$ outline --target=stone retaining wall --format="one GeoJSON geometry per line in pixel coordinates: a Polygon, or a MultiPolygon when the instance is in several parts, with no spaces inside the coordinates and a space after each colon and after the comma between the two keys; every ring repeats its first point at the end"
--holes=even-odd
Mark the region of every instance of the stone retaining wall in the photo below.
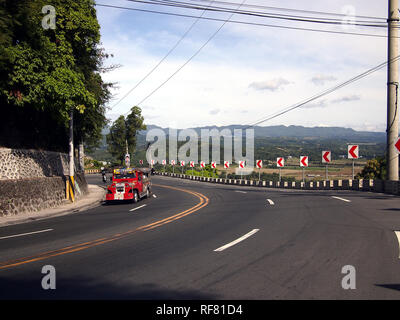
{"type": "MultiPolygon", "coordinates": [[[[56,207],[62,204],[66,198],[66,190],[65,175],[69,175],[69,159],[67,154],[55,152],[35,150],[0,148],[0,216],[6,215],[17,214],[25,212],[35,212],[43,209],[56,207]]],[[[75,191],[75,197],[78,199],[88,193],[88,186],[83,173],[75,173],[75,180],[77,184],[75,191]]]]}
{"type": "Polygon", "coordinates": [[[65,182],[63,177],[42,177],[40,178],[18,179],[0,181],[0,216],[19,214],[25,212],[35,212],[43,209],[56,207],[62,204],[65,199],[65,182]]]}
{"type": "Polygon", "coordinates": [[[15,179],[21,179],[42,177],[63,176],[69,172],[68,164],[69,162],[67,154],[55,152],[23,149],[18,149],[0,148],[0,180],[15,179]]]}

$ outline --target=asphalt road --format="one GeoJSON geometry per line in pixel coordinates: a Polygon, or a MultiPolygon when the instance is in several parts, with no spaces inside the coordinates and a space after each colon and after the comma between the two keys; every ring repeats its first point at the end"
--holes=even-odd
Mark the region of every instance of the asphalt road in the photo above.
{"type": "MultiPolygon", "coordinates": [[[[154,196],[135,204],[127,203],[102,206],[74,214],[0,228],[0,299],[400,299],[400,276],[399,241],[394,231],[400,230],[400,199],[394,196],[364,192],[342,191],[301,191],[218,185],[156,176],[152,178],[154,196]],[[42,285],[42,268],[46,265],[53,265],[56,271],[56,290],[43,290],[42,285]],[[355,289],[343,290],[342,281],[346,275],[341,269],[349,264],[355,268],[355,289]]],[[[90,175],[88,182],[101,184],[101,175],[90,175]]]]}

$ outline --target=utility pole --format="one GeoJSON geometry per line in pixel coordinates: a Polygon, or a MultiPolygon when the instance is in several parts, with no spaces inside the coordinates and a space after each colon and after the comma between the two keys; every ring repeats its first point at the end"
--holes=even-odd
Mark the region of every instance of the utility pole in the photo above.
{"type": "Polygon", "coordinates": [[[398,77],[399,79],[398,70],[398,61],[394,59],[399,55],[398,44],[399,10],[399,0],[389,0],[388,7],[388,65],[387,88],[387,180],[399,181],[399,159],[394,144],[396,143],[398,136],[398,123],[399,119],[397,107],[398,77]]]}
{"type": "Polygon", "coordinates": [[[73,114],[74,110],[71,106],[70,114],[69,127],[69,181],[67,184],[67,194],[69,199],[73,202],[74,202],[74,185],[75,187],[74,178],[74,153],[73,132],[73,114]]]}

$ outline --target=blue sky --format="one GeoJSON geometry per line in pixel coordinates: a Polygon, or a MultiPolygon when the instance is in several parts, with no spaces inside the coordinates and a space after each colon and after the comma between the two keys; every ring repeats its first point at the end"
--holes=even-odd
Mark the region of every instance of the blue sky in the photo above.
{"type": "MultiPolygon", "coordinates": [[[[386,39],[291,30],[227,23],[212,41],[187,65],[163,87],[141,104],[146,123],[181,128],[210,125],[249,124],[350,78],[386,60],[386,39]]],[[[140,81],[178,41],[195,19],[161,15],[101,7],[97,7],[98,17],[101,27],[102,43],[107,52],[115,55],[108,63],[121,64],[119,68],[102,76],[107,81],[118,82],[111,106],[140,81]]],[[[359,130],[384,131],[386,126],[386,68],[349,86],[262,125],[344,126],[359,130]]],[[[223,23],[203,20],[198,22],[177,48],[150,77],[113,109],[106,115],[113,120],[141,101],[191,57],[223,23]]],[[[248,0],[245,4],[260,4],[270,6],[339,13],[349,6],[355,10],[356,15],[387,17],[387,1],[340,1],[262,1],[248,0]]],[[[343,26],[326,27],[313,24],[297,23],[234,16],[233,19],[276,24],[344,31],[343,26]]],[[[124,0],[97,0],[96,3],[155,9],[151,6],[140,5],[124,0]]],[[[347,31],[385,34],[386,30],[375,31],[370,29],[357,28],[347,31]]],[[[218,17],[225,20],[230,14],[222,13],[218,17]]],[[[179,11],[175,9],[160,8],[164,11],[179,11]]],[[[199,16],[202,12],[190,12],[199,16]]],[[[213,16],[207,12],[204,16],[213,16]]]]}

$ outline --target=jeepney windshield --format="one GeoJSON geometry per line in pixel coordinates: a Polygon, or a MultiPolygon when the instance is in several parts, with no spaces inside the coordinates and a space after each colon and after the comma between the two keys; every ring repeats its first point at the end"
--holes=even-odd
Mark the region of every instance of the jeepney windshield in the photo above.
{"type": "Polygon", "coordinates": [[[121,173],[119,174],[114,174],[114,179],[134,179],[136,178],[136,174],[134,173],[121,173]]]}

